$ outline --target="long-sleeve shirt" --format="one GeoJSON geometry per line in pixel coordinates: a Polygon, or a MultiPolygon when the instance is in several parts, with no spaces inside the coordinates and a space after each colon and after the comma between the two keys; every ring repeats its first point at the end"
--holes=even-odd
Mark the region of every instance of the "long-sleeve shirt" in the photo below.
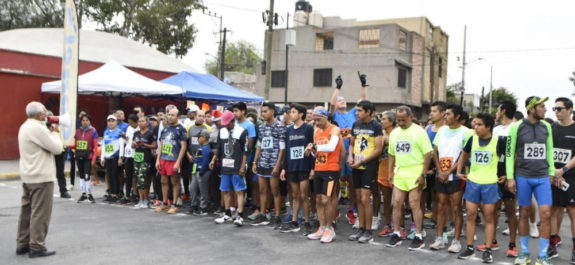
{"type": "Polygon", "coordinates": [[[23,183],[37,183],[52,182],[56,180],[56,170],[54,156],[62,153],[63,145],[58,133],[56,132],[50,132],[46,126],[45,122],[32,119],[28,119],[20,127],[18,135],[18,142],[20,157],[19,164],[20,176],[23,183]]]}

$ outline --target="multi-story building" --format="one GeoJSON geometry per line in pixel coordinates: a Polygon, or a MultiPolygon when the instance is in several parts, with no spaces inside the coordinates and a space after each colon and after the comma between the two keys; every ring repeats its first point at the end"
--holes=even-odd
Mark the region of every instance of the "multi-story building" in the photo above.
{"type": "MultiPolygon", "coordinates": [[[[296,12],[294,17],[295,45],[288,47],[288,95],[287,102],[299,102],[308,105],[323,104],[329,101],[335,87],[334,79],[339,75],[343,77],[344,84],[340,94],[346,98],[348,102],[358,101],[360,94],[360,83],[358,79],[358,71],[367,76],[369,86],[368,99],[375,103],[378,111],[405,104],[411,106],[420,118],[425,118],[422,112],[427,112],[429,104],[436,100],[446,100],[447,53],[448,35],[438,27],[434,27],[425,17],[371,21],[359,21],[337,17],[322,17],[319,13],[313,12],[308,2],[300,1],[296,3],[296,12]]],[[[271,86],[269,90],[269,100],[273,102],[284,102],[286,58],[286,29],[276,29],[273,33],[271,71],[271,86]]],[[[257,74],[256,93],[264,96],[265,74],[261,72],[257,74]]]]}

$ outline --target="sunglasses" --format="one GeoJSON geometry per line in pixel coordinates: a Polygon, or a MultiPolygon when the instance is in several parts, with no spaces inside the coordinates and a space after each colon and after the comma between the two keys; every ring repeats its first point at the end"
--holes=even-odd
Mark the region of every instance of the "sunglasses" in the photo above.
{"type": "Polygon", "coordinates": [[[559,111],[559,112],[563,110],[563,109],[567,109],[564,107],[552,107],[552,110],[555,111],[559,111]]]}

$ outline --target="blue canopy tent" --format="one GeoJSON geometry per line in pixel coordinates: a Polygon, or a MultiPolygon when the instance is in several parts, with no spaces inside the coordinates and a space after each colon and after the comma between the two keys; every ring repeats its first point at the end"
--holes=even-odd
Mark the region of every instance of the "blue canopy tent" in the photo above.
{"type": "Polygon", "coordinates": [[[160,82],[173,85],[180,87],[184,90],[184,97],[196,99],[205,99],[223,101],[235,101],[258,102],[262,102],[266,100],[264,98],[242,90],[231,86],[221,81],[214,76],[209,74],[203,74],[187,72],[180,72],[180,73],[162,80],[160,82]]]}

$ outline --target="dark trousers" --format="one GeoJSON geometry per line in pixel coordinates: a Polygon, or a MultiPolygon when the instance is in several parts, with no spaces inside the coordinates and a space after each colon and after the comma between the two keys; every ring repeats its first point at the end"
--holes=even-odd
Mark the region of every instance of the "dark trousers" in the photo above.
{"type": "Polygon", "coordinates": [[[76,164],[75,161],[75,153],[70,150],[71,149],[66,149],[70,157],[70,165],[71,163],[70,172],[70,181],[71,185],[74,185],[75,183],[76,164]]]}
{"type": "Polygon", "coordinates": [[[105,159],[105,164],[107,173],[109,177],[110,183],[110,193],[114,195],[118,195],[120,191],[119,177],[120,171],[118,164],[118,158],[113,158],[109,159],[105,159]]]}
{"type": "Polygon", "coordinates": [[[66,154],[65,152],[62,153],[58,155],[55,155],[56,171],[56,175],[58,183],[59,188],[59,192],[62,194],[67,192],[65,175],[64,171],[66,154]]]}
{"type": "Polygon", "coordinates": [[[85,180],[86,181],[90,181],[91,169],[91,159],[78,157],[76,161],[77,163],[79,175],[80,178],[85,180]]]}
{"type": "Polygon", "coordinates": [[[43,183],[38,183],[30,184],[24,183],[22,184],[23,190],[17,236],[17,248],[24,248],[28,247],[32,250],[37,251],[42,251],[46,249],[45,244],[45,240],[50,222],[52,210],[54,183],[52,182],[47,182],[43,183]]]}
{"type": "Polygon", "coordinates": [[[126,175],[125,184],[125,194],[126,198],[131,198],[129,197],[133,194],[132,190],[133,188],[134,176],[134,159],[132,158],[125,158],[124,165],[126,175]]]}

